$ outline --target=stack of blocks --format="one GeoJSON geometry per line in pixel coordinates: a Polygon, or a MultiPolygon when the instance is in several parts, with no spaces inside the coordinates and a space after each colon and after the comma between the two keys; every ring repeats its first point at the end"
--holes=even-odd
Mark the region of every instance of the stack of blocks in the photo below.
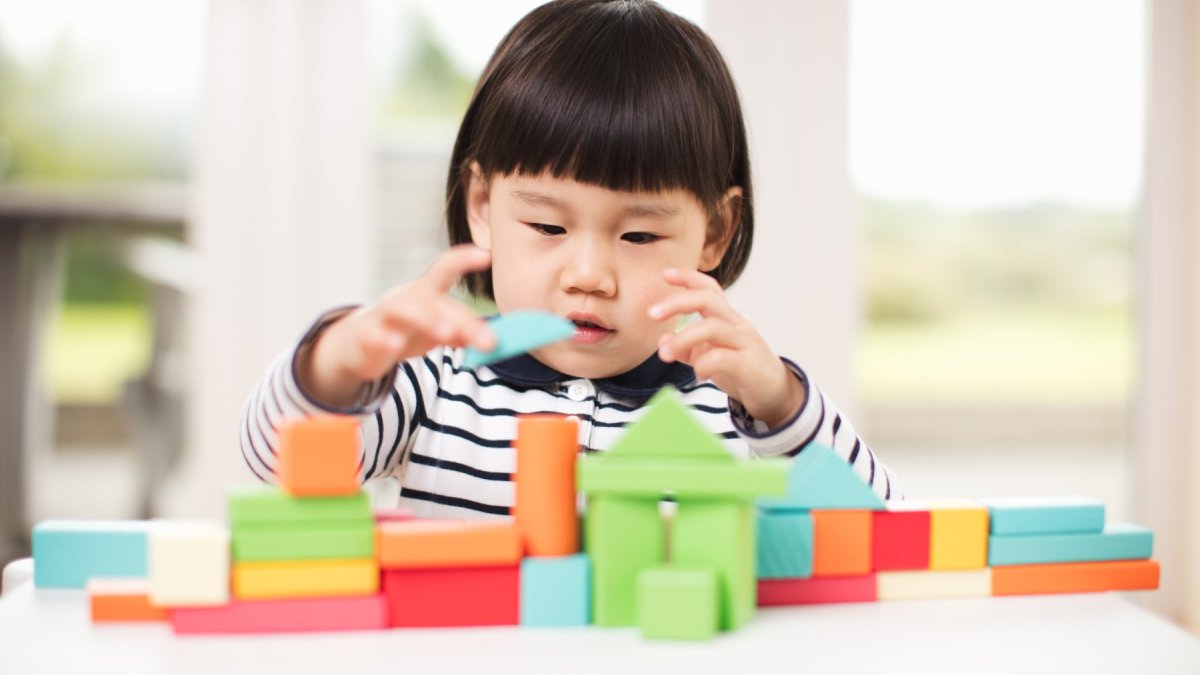
{"type": "Polygon", "coordinates": [[[1104,506],[1090,499],[1064,498],[882,502],[831,448],[814,444],[792,459],[737,461],[691,414],[673,390],[663,390],[607,454],[579,458],[578,423],[570,417],[524,416],[517,420],[514,518],[489,521],[418,520],[405,513],[373,513],[357,482],[359,449],[357,421],[336,416],[296,420],[280,428],[279,486],[232,490],[229,499],[230,526],[204,521],[46,521],[33,528],[36,586],[89,589],[93,621],[170,621],[178,634],[374,629],[416,626],[518,625],[527,626],[638,626],[647,638],[702,639],[743,626],[760,606],[943,597],[1152,589],[1158,587],[1159,565],[1151,559],[1151,533],[1142,527],[1104,523],[1104,506]],[[587,496],[581,550],[577,490],[587,496]],[[664,499],[676,506],[670,523],[660,515],[664,499]]]}

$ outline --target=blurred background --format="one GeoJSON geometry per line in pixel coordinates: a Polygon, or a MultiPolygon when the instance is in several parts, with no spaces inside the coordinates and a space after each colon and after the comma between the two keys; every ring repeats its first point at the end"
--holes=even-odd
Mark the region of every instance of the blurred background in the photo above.
{"type": "MultiPolygon", "coordinates": [[[[750,272],[730,295],[780,351],[800,360],[846,411],[912,497],[1086,494],[1105,501],[1112,519],[1153,526],[1165,584],[1146,604],[1193,629],[1200,627],[1198,505],[1189,488],[1200,475],[1192,407],[1197,401],[1195,236],[1200,180],[1200,11],[1188,0],[809,0],[793,3],[674,0],[662,4],[706,28],[727,56],[744,99],[754,150],[760,234],[750,272]],[[773,273],[798,261],[803,269],[794,287],[780,288],[773,273]]],[[[248,480],[235,439],[242,401],[273,355],[286,349],[321,309],[368,298],[419,273],[443,245],[442,200],[449,151],[477,77],[503,33],[537,1],[385,0],[238,3],[233,0],[0,0],[0,447],[0,562],[26,553],[29,524],[50,517],[130,517],[216,514],[228,482],[248,480]]]]}

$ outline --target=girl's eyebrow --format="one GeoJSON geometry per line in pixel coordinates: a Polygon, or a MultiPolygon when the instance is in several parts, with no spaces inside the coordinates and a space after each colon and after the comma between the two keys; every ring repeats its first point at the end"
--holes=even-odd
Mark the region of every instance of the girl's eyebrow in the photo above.
{"type": "MultiPolygon", "coordinates": [[[[648,217],[667,218],[675,216],[682,212],[678,206],[641,203],[627,205],[623,210],[630,215],[648,217]]],[[[551,207],[566,210],[566,205],[562,201],[549,195],[521,190],[515,190],[510,193],[513,197],[530,204],[551,207]]]]}

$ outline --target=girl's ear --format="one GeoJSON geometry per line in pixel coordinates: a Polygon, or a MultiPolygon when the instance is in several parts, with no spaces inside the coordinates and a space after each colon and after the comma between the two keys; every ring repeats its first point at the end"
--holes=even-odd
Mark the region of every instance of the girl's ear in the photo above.
{"type": "Polygon", "coordinates": [[[491,251],[490,211],[490,186],[478,162],[472,161],[468,167],[467,186],[465,198],[468,225],[473,243],[483,249],[491,251]]]}
{"type": "Polygon", "coordinates": [[[699,266],[700,271],[709,272],[715,269],[722,261],[735,233],[741,222],[741,210],[743,190],[739,185],[729,189],[722,198],[718,206],[716,218],[709,224],[699,266]]]}

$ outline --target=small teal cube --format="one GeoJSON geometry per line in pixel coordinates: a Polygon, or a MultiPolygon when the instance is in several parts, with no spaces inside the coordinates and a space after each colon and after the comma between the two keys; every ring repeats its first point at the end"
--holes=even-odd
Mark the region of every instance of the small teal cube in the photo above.
{"type": "Polygon", "coordinates": [[[590,560],[586,553],[560,557],[526,557],[521,561],[520,602],[521,625],[533,627],[564,627],[585,626],[590,624],[591,602],[590,560]]]}
{"type": "Polygon", "coordinates": [[[814,524],[811,514],[806,512],[760,511],[757,515],[757,577],[761,579],[807,578],[812,577],[814,524]]]}
{"type": "Polygon", "coordinates": [[[637,606],[638,624],[645,638],[673,640],[704,640],[713,638],[718,633],[719,609],[718,572],[713,568],[675,567],[667,566],[646,569],[639,573],[637,579],[637,606]]]}
{"type": "Polygon", "coordinates": [[[147,577],[147,543],[148,521],[110,521],[50,520],[38,524],[33,528],[32,539],[35,586],[41,588],[84,588],[89,577],[122,577],[143,578],[147,577]]]}

